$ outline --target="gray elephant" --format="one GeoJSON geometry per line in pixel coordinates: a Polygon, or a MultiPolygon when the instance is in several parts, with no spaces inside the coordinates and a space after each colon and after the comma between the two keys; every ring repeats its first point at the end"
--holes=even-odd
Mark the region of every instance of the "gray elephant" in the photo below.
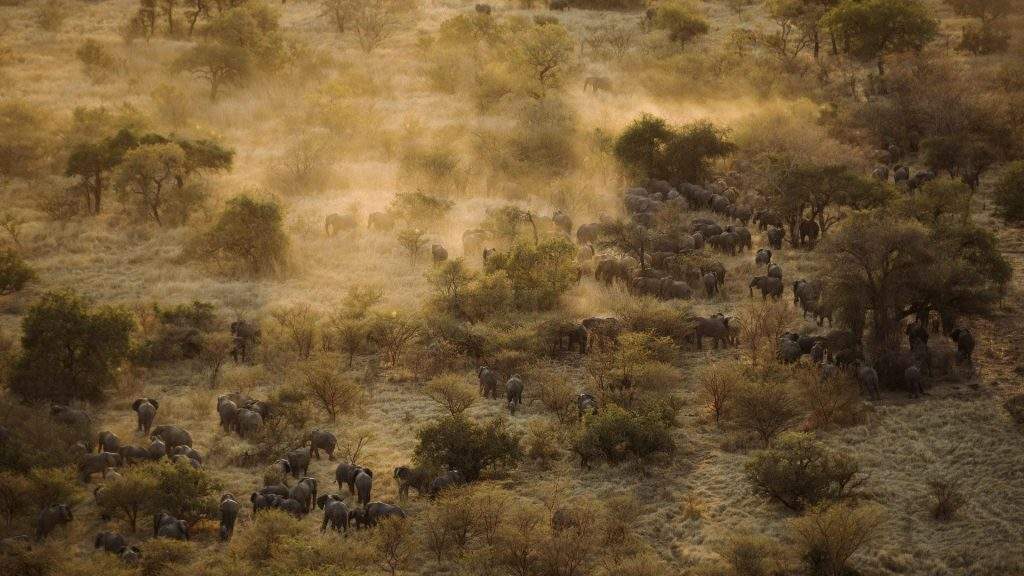
{"type": "Polygon", "coordinates": [[[777,214],[773,212],[765,210],[754,212],[753,220],[758,223],[759,230],[763,231],[772,227],[782,228],[783,224],[782,218],[777,214]]]}
{"type": "Polygon", "coordinates": [[[148,458],[155,461],[159,460],[168,455],[167,445],[161,440],[153,440],[147,450],[148,458]]]}
{"type": "Polygon", "coordinates": [[[890,171],[887,166],[877,166],[872,172],[872,177],[880,181],[885,182],[888,180],[890,171]]]}
{"type": "Polygon", "coordinates": [[[801,220],[798,227],[799,235],[799,241],[801,245],[815,244],[820,234],[820,228],[817,222],[810,220],[801,220]]]}
{"type": "Polygon", "coordinates": [[[291,468],[291,473],[294,478],[304,477],[308,475],[308,470],[311,459],[311,450],[307,447],[303,447],[288,452],[285,456],[291,468]]]}
{"type": "Polygon", "coordinates": [[[692,296],[692,290],[685,282],[673,280],[672,278],[665,278],[660,282],[662,283],[660,293],[662,298],[669,299],[690,299],[692,296]]]}
{"type": "Polygon", "coordinates": [[[783,337],[778,340],[777,357],[780,362],[787,364],[791,364],[799,360],[802,353],[799,343],[791,338],[783,337]]]}
{"type": "Polygon", "coordinates": [[[718,277],[712,272],[708,272],[702,276],[701,280],[704,287],[707,298],[712,298],[717,294],[719,286],[718,277]]]}
{"type": "Polygon", "coordinates": [[[431,475],[429,471],[423,468],[418,468],[406,466],[401,466],[394,469],[393,477],[399,482],[399,494],[400,498],[404,499],[408,497],[409,489],[413,488],[417,491],[417,495],[421,496],[429,491],[431,480],[431,475]]]}
{"type": "Polygon", "coordinates": [[[438,244],[433,244],[431,247],[431,255],[433,264],[438,264],[447,260],[448,258],[448,252],[442,245],[438,244]]]}
{"type": "Polygon", "coordinates": [[[333,213],[325,217],[325,235],[331,238],[340,232],[350,231],[354,230],[359,226],[356,217],[351,214],[341,214],[333,213]]]}
{"type": "Polygon", "coordinates": [[[730,255],[734,255],[736,251],[736,236],[730,233],[724,232],[710,237],[706,240],[713,248],[719,251],[730,255]]]}
{"type": "Polygon", "coordinates": [[[325,494],[318,497],[316,504],[324,513],[323,520],[321,527],[321,532],[325,532],[329,526],[334,530],[347,532],[349,524],[349,510],[342,497],[336,494],[325,494]]]}
{"type": "Polygon", "coordinates": [[[763,300],[769,296],[777,300],[783,295],[783,284],[781,280],[775,277],[763,276],[755,276],[751,281],[748,288],[751,297],[752,291],[755,287],[761,291],[763,300]]]}
{"type": "Polygon", "coordinates": [[[581,225],[576,231],[577,242],[579,245],[594,244],[600,239],[601,223],[589,223],[581,225]]]}
{"type": "Polygon", "coordinates": [[[41,510],[37,518],[37,526],[35,535],[35,539],[38,543],[43,540],[58,526],[67,524],[73,520],[73,515],[70,507],[64,504],[55,504],[47,507],[41,510]]]}
{"type": "Polygon", "coordinates": [[[817,364],[822,364],[825,360],[827,349],[824,341],[819,340],[813,344],[810,353],[811,360],[817,364]]]}
{"type": "Polygon", "coordinates": [[[498,397],[497,389],[498,383],[498,374],[485,366],[478,367],[479,388],[481,396],[489,399],[498,397]]]}
{"type": "Polygon", "coordinates": [[[281,498],[276,501],[275,507],[297,518],[301,518],[306,512],[306,508],[303,503],[291,498],[281,498]]]}
{"type": "Polygon", "coordinates": [[[750,222],[752,216],[752,212],[751,208],[744,206],[736,206],[732,213],[732,217],[739,221],[745,226],[750,222]]]}
{"type": "Polygon", "coordinates": [[[149,436],[159,405],[156,400],[148,398],[142,398],[134,400],[131,406],[137,415],[137,420],[138,430],[144,434],[149,436]]]}
{"type": "Polygon", "coordinates": [[[584,392],[577,395],[576,402],[579,418],[582,420],[585,415],[590,414],[596,414],[598,409],[598,401],[592,394],[584,392]]]}
{"type": "Polygon", "coordinates": [[[653,277],[642,276],[634,279],[631,286],[631,289],[634,294],[643,294],[657,297],[661,295],[662,279],[653,277]]]}
{"type": "Polygon", "coordinates": [[[259,412],[246,408],[240,408],[237,413],[237,429],[240,436],[244,438],[251,438],[262,429],[264,421],[263,417],[259,412]]]}
{"type": "Polygon", "coordinates": [[[599,260],[596,265],[594,271],[595,280],[599,281],[610,287],[617,279],[628,286],[631,282],[633,275],[633,268],[630,260],[626,258],[604,257],[599,260]]]}
{"type": "Polygon", "coordinates": [[[920,368],[915,364],[906,368],[904,372],[904,381],[908,390],[910,398],[916,398],[925,394],[922,382],[923,382],[923,376],[920,368]]]}
{"type": "MultiPolygon", "coordinates": [[[[609,92],[612,90],[613,84],[609,78],[602,76],[590,76],[585,79],[583,89],[585,93],[589,89],[596,93],[600,91],[609,92]]],[[[560,8],[553,7],[550,9],[555,10],[560,8]]],[[[553,0],[556,3],[560,0],[553,0]]]]}
{"type": "Polygon", "coordinates": [[[725,286],[726,271],[723,264],[717,261],[705,263],[700,265],[700,274],[706,274],[709,272],[713,273],[716,277],[719,287],[725,286]]]}
{"type": "Polygon", "coordinates": [[[452,486],[456,486],[464,483],[465,479],[461,472],[457,470],[450,470],[432,479],[430,486],[430,497],[436,497],[442,491],[452,486]]]}
{"type": "Polygon", "coordinates": [[[612,317],[592,317],[581,320],[581,323],[586,329],[588,333],[588,351],[595,343],[599,343],[603,348],[606,346],[614,346],[619,336],[623,329],[623,324],[618,318],[612,317]]]}
{"type": "Polygon", "coordinates": [[[98,434],[97,449],[98,452],[118,452],[120,447],[120,440],[115,433],[108,431],[103,431],[98,434]]]}
{"type": "Polygon", "coordinates": [[[100,473],[105,477],[107,469],[120,466],[122,462],[122,457],[117,452],[101,452],[97,454],[86,454],[78,464],[78,469],[80,477],[83,482],[88,483],[93,474],[100,473]]]}
{"type": "Polygon", "coordinates": [[[151,459],[150,451],[140,447],[132,445],[126,445],[119,448],[118,453],[122,456],[124,464],[128,465],[151,459]]]}
{"type": "Polygon", "coordinates": [[[192,437],[187,431],[179,427],[170,425],[163,425],[155,427],[150,435],[150,439],[160,439],[166,444],[168,449],[183,445],[186,446],[192,446],[192,437]]]}
{"type": "Polygon", "coordinates": [[[966,328],[958,327],[951,331],[949,337],[957,344],[957,354],[956,356],[958,364],[966,364],[973,369],[973,352],[975,348],[975,340],[970,330],[966,328]]]}
{"type": "Polygon", "coordinates": [[[180,520],[164,512],[160,512],[154,515],[153,525],[154,527],[154,538],[160,538],[182,540],[188,541],[190,537],[187,523],[183,520],[180,520]]]}
{"type": "Polygon", "coordinates": [[[705,242],[705,238],[702,232],[698,231],[692,234],[691,237],[693,244],[693,250],[702,250],[704,246],[705,242]]]}
{"type": "Polygon", "coordinates": [[[170,450],[170,456],[180,456],[185,457],[201,465],[203,461],[202,455],[191,447],[182,445],[183,446],[177,446],[170,450]]]}
{"type": "Polygon", "coordinates": [[[772,253],[771,249],[761,248],[756,252],[755,257],[755,265],[760,266],[767,266],[771,263],[772,253]]]}
{"type": "Polygon", "coordinates": [[[170,461],[176,464],[182,464],[191,467],[195,469],[202,469],[202,463],[189,457],[185,455],[180,454],[170,455],[170,461]]]}
{"type": "Polygon", "coordinates": [[[118,553],[127,546],[127,542],[123,535],[117,532],[105,531],[97,534],[94,540],[94,549],[101,549],[109,553],[118,553]]]}
{"type": "Polygon", "coordinates": [[[247,362],[251,361],[253,352],[261,339],[261,330],[258,324],[254,322],[243,320],[238,320],[230,323],[230,330],[232,337],[232,348],[231,353],[234,363],[247,362]]]}
{"type": "Polygon", "coordinates": [[[124,546],[118,553],[119,559],[125,564],[129,566],[137,566],[141,559],[142,553],[138,547],[134,546],[124,546]]]}
{"type": "Polygon", "coordinates": [[[337,440],[334,434],[328,431],[322,431],[318,429],[313,429],[306,434],[303,439],[304,443],[308,443],[311,451],[311,456],[319,460],[321,451],[325,452],[328,456],[329,460],[334,460],[334,454],[337,444],[337,440]]]}
{"type": "Polygon", "coordinates": [[[769,246],[773,249],[778,250],[782,249],[782,243],[785,237],[785,231],[783,228],[775,226],[770,226],[765,233],[769,243],[769,246]]]}
{"type": "Polygon", "coordinates": [[[910,180],[910,171],[909,167],[901,165],[897,165],[893,171],[893,175],[894,183],[898,185],[902,182],[904,183],[910,180]]]}
{"type": "Polygon", "coordinates": [[[726,230],[736,237],[736,246],[737,250],[747,250],[752,249],[752,237],[751,233],[747,228],[730,226],[726,230]]]}
{"type": "Polygon", "coordinates": [[[354,481],[355,477],[362,468],[352,463],[340,463],[335,471],[335,476],[339,489],[342,489],[342,484],[347,485],[347,488],[350,494],[355,494],[355,488],[354,481]]]}
{"type": "Polygon", "coordinates": [[[237,404],[226,396],[220,396],[217,401],[217,411],[219,416],[221,428],[226,432],[230,432],[237,429],[237,422],[238,408],[237,404]]]}
{"type": "Polygon", "coordinates": [[[92,424],[92,419],[90,415],[83,410],[71,408],[65,405],[56,404],[51,407],[50,414],[57,421],[67,426],[80,430],[88,430],[92,424]]]}
{"type": "Polygon", "coordinates": [[[777,263],[769,265],[766,276],[779,279],[781,281],[783,278],[783,272],[781,266],[777,263]]]}
{"type": "Polygon", "coordinates": [[[879,378],[875,369],[862,363],[860,360],[855,360],[852,364],[859,383],[867,393],[870,399],[877,401],[881,399],[879,385],[879,378]]]}
{"type": "Polygon", "coordinates": [[[556,210],[552,216],[552,220],[557,227],[567,236],[571,237],[573,228],[573,223],[571,218],[567,214],[560,210],[556,210]]]}
{"type": "Polygon", "coordinates": [[[355,522],[357,528],[366,527],[375,527],[379,521],[388,518],[406,518],[406,513],[400,507],[376,501],[369,503],[360,509],[353,511],[351,517],[355,522]]]}
{"type": "Polygon", "coordinates": [[[506,383],[506,399],[509,411],[511,415],[514,415],[518,407],[522,402],[522,398],[524,385],[521,379],[518,375],[512,375],[506,383]]]}
{"type": "Polygon", "coordinates": [[[259,511],[277,508],[279,502],[282,498],[275,494],[264,494],[253,492],[250,496],[250,500],[252,504],[254,514],[259,512],[259,511]]]}
{"type": "Polygon", "coordinates": [[[288,497],[297,501],[303,505],[303,513],[307,513],[311,511],[317,496],[318,488],[318,483],[316,479],[311,477],[304,477],[295,484],[289,491],[288,497]]]}
{"type": "Polygon", "coordinates": [[[716,349],[723,345],[729,344],[730,338],[730,331],[728,321],[725,317],[719,316],[713,316],[709,318],[699,317],[695,318],[693,337],[697,345],[698,349],[702,349],[702,343],[704,338],[713,338],[716,349]]]}
{"type": "Polygon", "coordinates": [[[361,468],[354,474],[352,482],[356,492],[358,502],[363,505],[367,504],[370,500],[370,496],[372,491],[373,479],[373,471],[367,468],[361,468]]]}

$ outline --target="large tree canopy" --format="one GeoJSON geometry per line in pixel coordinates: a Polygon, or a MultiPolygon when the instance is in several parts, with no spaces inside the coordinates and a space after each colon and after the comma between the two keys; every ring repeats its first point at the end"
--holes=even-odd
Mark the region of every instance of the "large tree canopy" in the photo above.
{"type": "Polygon", "coordinates": [[[919,0],[845,0],[827,14],[824,19],[825,24],[839,39],[844,49],[856,58],[866,61],[877,61],[879,75],[884,74],[883,57],[888,54],[920,49],[935,37],[938,31],[938,24],[926,6],[919,0]]]}

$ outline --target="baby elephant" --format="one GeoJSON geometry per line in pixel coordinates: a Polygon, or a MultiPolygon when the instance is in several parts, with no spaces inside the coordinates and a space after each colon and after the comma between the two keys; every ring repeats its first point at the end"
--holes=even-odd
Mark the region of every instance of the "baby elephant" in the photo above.
{"type": "Polygon", "coordinates": [[[514,415],[518,407],[522,403],[522,399],[524,384],[518,375],[514,375],[506,382],[506,397],[510,414],[514,415]]]}
{"type": "Polygon", "coordinates": [[[138,431],[143,433],[149,436],[159,404],[156,400],[145,398],[139,398],[134,401],[131,406],[133,411],[137,412],[138,431]]]}
{"type": "Polygon", "coordinates": [[[64,504],[56,504],[43,509],[40,513],[37,520],[37,528],[35,538],[37,542],[44,540],[57,526],[66,524],[73,520],[73,516],[70,507],[64,504]]]}
{"type": "Polygon", "coordinates": [[[105,477],[108,468],[114,468],[120,466],[122,462],[122,458],[120,454],[113,452],[101,452],[97,454],[88,454],[83,457],[79,464],[79,473],[83,482],[88,483],[93,474],[100,473],[105,477]]]}
{"type": "Polygon", "coordinates": [[[337,439],[331,432],[314,429],[305,435],[304,441],[310,443],[311,456],[319,460],[321,450],[325,452],[330,460],[334,461],[334,454],[337,444],[337,439]]]}
{"type": "Polygon", "coordinates": [[[97,534],[94,543],[94,549],[102,549],[106,552],[113,553],[119,553],[127,544],[125,539],[121,533],[105,531],[97,534]]]}
{"type": "Polygon", "coordinates": [[[325,494],[317,498],[317,506],[324,511],[323,521],[321,528],[321,532],[325,532],[329,525],[335,531],[343,530],[346,534],[349,524],[349,510],[342,497],[336,494],[325,494]]]}
{"type": "Polygon", "coordinates": [[[188,525],[185,521],[175,518],[164,512],[161,512],[154,515],[154,538],[165,538],[189,541],[188,525]]]}

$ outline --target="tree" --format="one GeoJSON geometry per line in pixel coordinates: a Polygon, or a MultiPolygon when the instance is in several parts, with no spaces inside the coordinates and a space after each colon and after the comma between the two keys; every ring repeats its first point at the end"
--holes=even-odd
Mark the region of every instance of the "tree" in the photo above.
{"type": "Polygon", "coordinates": [[[823,17],[825,24],[839,40],[846,51],[862,61],[875,61],[880,77],[885,75],[884,59],[886,55],[913,50],[919,50],[936,36],[939,23],[932,17],[928,8],[921,0],[844,0],[823,17]]]}
{"type": "Polygon", "coordinates": [[[548,91],[560,85],[566,75],[575,47],[573,39],[567,30],[559,24],[530,27],[518,37],[513,56],[516,64],[522,68],[531,85],[528,91],[535,98],[542,98],[548,91]]]}
{"type": "Polygon", "coordinates": [[[367,0],[356,3],[351,18],[351,24],[359,45],[367,53],[371,52],[398,31],[403,20],[412,15],[415,10],[415,5],[408,0],[367,0]]]}
{"type": "Polygon", "coordinates": [[[655,9],[654,26],[667,31],[671,41],[684,45],[697,36],[707,34],[709,27],[707,22],[698,12],[694,6],[677,0],[659,4],[655,9]]]}
{"type": "Polygon", "coordinates": [[[623,219],[602,222],[600,226],[601,245],[608,247],[615,247],[627,254],[635,257],[641,266],[641,270],[646,270],[648,265],[650,249],[656,237],[656,233],[641,224],[623,219]]]}
{"type": "Polygon", "coordinates": [[[271,316],[278,324],[284,332],[287,339],[290,340],[293,351],[303,360],[308,359],[313,353],[319,331],[320,318],[319,313],[306,303],[300,303],[278,308],[271,312],[271,316]]]}
{"type": "Polygon", "coordinates": [[[321,7],[323,16],[328,19],[335,28],[339,34],[344,33],[347,27],[351,22],[358,8],[358,3],[354,0],[321,0],[321,7]]]}
{"type": "Polygon", "coordinates": [[[299,369],[299,379],[300,383],[314,403],[324,411],[333,423],[339,415],[353,412],[361,403],[362,391],[358,383],[338,372],[337,367],[325,359],[307,361],[299,369]]]}
{"type": "Polygon", "coordinates": [[[751,381],[743,381],[734,393],[733,412],[732,417],[734,424],[746,431],[756,433],[764,447],[769,446],[773,438],[794,425],[800,413],[794,396],[783,383],[760,379],[751,381]]]}
{"type": "Polygon", "coordinates": [[[489,259],[484,267],[488,276],[504,273],[507,277],[512,293],[512,306],[519,310],[550,310],[558,304],[559,299],[576,281],[578,277],[574,259],[575,255],[575,246],[563,237],[547,239],[534,246],[518,243],[513,246],[509,251],[500,253],[489,259]]]}
{"type": "Polygon", "coordinates": [[[747,477],[758,493],[775,499],[791,510],[802,511],[805,507],[826,500],[835,500],[847,495],[861,483],[858,464],[842,453],[830,450],[815,440],[811,433],[787,432],[775,439],[769,448],[755,452],[746,467],[747,477]]]}
{"type": "Polygon", "coordinates": [[[124,311],[110,307],[91,309],[77,294],[66,292],[50,292],[42,296],[29,310],[22,322],[22,352],[12,371],[10,389],[25,399],[39,400],[66,401],[71,399],[100,400],[106,389],[115,382],[117,371],[129,352],[129,337],[134,325],[131,315],[124,311]]]}
{"type": "Polygon", "coordinates": [[[856,507],[842,503],[832,505],[824,504],[820,505],[803,516],[790,521],[790,530],[799,554],[809,573],[825,576],[843,576],[850,573],[848,565],[850,559],[856,552],[882,535],[886,520],[884,509],[876,504],[867,504],[856,507]]]}
{"type": "Polygon", "coordinates": [[[1018,222],[1024,220],[1024,161],[1018,161],[1008,165],[996,183],[993,190],[993,198],[999,215],[1007,221],[1018,222]]]}
{"type": "Polygon", "coordinates": [[[26,103],[15,100],[10,100],[0,104],[0,179],[34,176],[43,168],[48,154],[49,142],[49,126],[45,116],[41,111],[26,103]]]}
{"type": "Polygon", "coordinates": [[[478,479],[482,471],[491,466],[515,466],[521,457],[519,436],[510,430],[504,422],[497,420],[479,424],[460,416],[448,416],[427,425],[417,433],[418,443],[414,452],[416,461],[422,465],[438,469],[459,470],[469,482],[478,479]]]}
{"type": "Polygon", "coordinates": [[[699,121],[679,127],[670,126],[662,119],[644,113],[637,119],[616,139],[613,150],[616,158],[635,179],[657,178],[666,180],[676,185],[684,183],[702,183],[708,179],[712,160],[728,156],[736,147],[725,138],[726,134],[708,121],[699,121]]]}
{"type": "Polygon", "coordinates": [[[22,290],[28,283],[33,282],[36,278],[35,272],[26,264],[19,253],[10,249],[5,248],[0,250],[0,295],[8,295],[22,290]]]}
{"type": "Polygon", "coordinates": [[[418,229],[406,229],[398,232],[397,239],[402,248],[408,253],[410,260],[414,262],[426,244],[427,240],[423,231],[418,229]]]}
{"type": "Polygon", "coordinates": [[[378,527],[374,539],[374,548],[379,561],[384,569],[392,576],[407,564],[414,554],[416,545],[416,534],[413,530],[412,523],[405,518],[391,517],[383,520],[378,527]]]}
{"type": "Polygon", "coordinates": [[[104,484],[103,488],[97,494],[97,504],[107,515],[123,517],[128,523],[132,533],[136,532],[139,517],[150,512],[158,512],[154,508],[159,482],[154,469],[156,465],[147,463],[124,468],[121,472],[121,478],[104,484]]]}
{"type": "Polygon", "coordinates": [[[424,390],[426,395],[443,409],[447,410],[452,417],[458,417],[474,404],[479,395],[475,387],[467,382],[462,378],[454,374],[443,374],[429,381],[424,390]]]}
{"type": "Polygon", "coordinates": [[[27,498],[30,488],[29,480],[23,474],[6,471],[0,471],[0,512],[9,528],[14,518],[29,507],[29,502],[27,498]]]}
{"type": "Polygon", "coordinates": [[[95,214],[100,214],[103,195],[108,187],[112,172],[122,162],[127,151],[138,146],[138,137],[129,129],[122,129],[117,134],[95,142],[83,142],[76,145],[72,150],[68,158],[65,171],[66,176],[80,178],[77,187],[86,197],[90,210],[95,214]]]}
{"type": "Polygon", "coordinates": [[[201,43],[190,48],[175,60],[173,67],[176,71],[185,71],[196,77],[204,80],[210,84],[210,101],[215,101],[223,87],[230,86],[241,86],[247,81],[251,74],[251,62],[249,54],[243,48],[216,43],[201,43]]]}
{"type": "Polygon", "coordinates": [[[162,214],[175,190],[182,190],[177,186],[178,176],[185,166],[185,153],[179,145],[174,143],[155,143],[142,145],[126,153],[122,162],[118,166],[114,176],[116,185],[126,199],[135,197],[158,225],[162,225],[162,214]]]}
{"type": "Polygon", "coordinates": [[[251,276],[260,277],[282,269],[286,262],[288,239],[283,230],[281,208],[276,202],[257,200],[244,195],[230,199],[213,227],[200,235],[192,242],[187,251],[193,255],[240,266],[251,276]]]}
{"type": "Polygon", "coordinates": [[[413,316],[402,315],[394,311],[390,313],[379,313],[375,314],[370,324],[368,340],[376,346],[386,362],[392,366],[397,366],[400,359],[410,345],[422,333],[422,327],[418,319],[413,316]]]}

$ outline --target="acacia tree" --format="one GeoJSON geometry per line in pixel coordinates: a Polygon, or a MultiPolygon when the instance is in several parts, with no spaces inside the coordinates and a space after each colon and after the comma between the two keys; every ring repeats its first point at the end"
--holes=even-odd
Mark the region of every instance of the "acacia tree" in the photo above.
{"type": "Polygon", "coordinates": [[[683,183],[701,183],[708,179],[712,162],[733,152],[735,146],[727,140],[725,131],[715,127],[711,122],[704,120],[678,127],[671,126],[663,119],[648,114],[644,114],[638,118],[616,139],[613,150],[616,157],[626,170],[637,179],[650,178],[663,179],[677,185],[683,183]]]}
{"type": "Polygon", "coordinates": [[[414,4],[408,0],[362,0],[354,4],[350,17],[351,24],[359,45],[365,52],[370,53],[399,30],[403,20],[414,12],[415,8],[414,4]]]}
{"type": "Polygon", "coordinates": [[[201,43],[191,48],[181,55],[173,64],[173,70],[189,72],[194,76],[204,80],[210,84],[210,101],[215,101],[224,86],[239,86],[245,83],[251,74],[251,61],[249,55],[244,48],[218,43],[201,43]]]}
{"type": "Polygon", "coordinates": [[[158,225],[163,225],[162,213],[168,201],[168,197],[177,186],[178,176],[183,170],[185,165],[185,154],[180,145],[173,143],[143,145],[127,153],[119,166],[115,175],[115,181],[118,188],[126,198],[136,197],[143,207],[153,218],[158,225]]]}
{"type": "Polygon", "coordinates": [[[239,265],[253,277],[260,277],[281,269],[285,264],[288,246],[288,239],[282,228],[283,217],[279,205],[272,201],[259,201],[243,195],[231,199],[213,227],[197,238],[187,249],[191,255],[224,262],[230,265],[239,265]]]}
{"type": "Polygon", "coordinates": [[[68,158],[65,172],[66,176],[80,178],[76,189],[84,195],[90,211],[94,214],[99,214],[101,210],[102,198],[109,185],[112,172],[122,161],[127,151],[138,145],[138,139],[131,131],[124,129],[113,136],[97,142],[87,142],[76,145],[68,158]]]}
{"type": "Polygon", "coordinates": [[[561,84],[569,70],[575,46],[572,37],[566,29],[560,25],[551,24],[531,27],[519,36],[513,54],[514,62],[523,69],[532,86],[528,91],[534,98],[540,99],[550,90],[561,84]]]}
{"type": "Polygon", "coordinates": [[[880,78],[885,74],[884,57],[890,54],[920,49],[934,38],[938,31],[938,24],[921,0],[844,0],[824,16],[824,23],[837,38],[842,48],[856,58],[866,62],[875,61],[880,78]]]}

